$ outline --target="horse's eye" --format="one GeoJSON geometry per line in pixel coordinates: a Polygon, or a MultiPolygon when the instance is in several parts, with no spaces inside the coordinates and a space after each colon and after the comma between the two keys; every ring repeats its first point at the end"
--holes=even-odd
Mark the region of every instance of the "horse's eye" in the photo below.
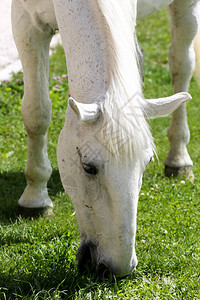
{"type": "Polygon", "coordinates": [[[82,165],[83,169],[87,174],[95,175],[99,172],[98,171],[97,167],[91,164],[85,164],[83,163],[82,165]]]}

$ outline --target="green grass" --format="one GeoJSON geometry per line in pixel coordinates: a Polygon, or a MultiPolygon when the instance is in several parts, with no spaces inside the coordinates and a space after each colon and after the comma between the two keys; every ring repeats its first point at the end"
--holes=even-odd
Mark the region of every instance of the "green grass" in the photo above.
{"type": "MultiPolygon", "coordinates": [[[[156,142],[159,160],[150,164],[145,173],[138,208],[136,250],[139,262],[136,271],[131,275],[123,279],[102,279],[87,272],[81,276],[78,272],[76,264],[76,253],[80,239],[77,226],[76,219],[71,201],[64,193],[59,177],[56,159],[56,149],[59,132],[63,126],[68,94],[67,79],[62,77],[66,72],[64,53],[62,49],[58,48],[56,53],[50,59],[50,95],[53,105],[52,123],[49,130],[49,155],[53,168],[53,174],[49,182],[49,193],[54,203],[54,216],[50,218],[31,220],[25,220],[17,217],[17,202],[25,186],[24,170],[27,158],[27,146],[26,135],[21,117],[20,109],[23,92],[23,79],[22,74],[15,75],[10,82],[2,82],[0,86],[0,153],[1,157],[0,168],[0,299],[132,299],[200,299],[200,263],[199,259],[200,251],[199,231],[200,203],[200,185],[199,181],[200,163],[199,151],[200,131],[198,101],[200,93],[200,89],[192,79],[190,90],[193,99],[188,105],[188,116],[191,133],[191,140],[188,148],[194,163],[195,183],[183,182],[176,179],[168,179],[163,176],[163,162],[168,152],[167,130],[171,117],[162,118],[150,122],[156,142]],[[61,76],[61,82],[53,79],[54,76],[61,76]],[[59,88],[55,88],[55,84],[59,84],[59,88]]],[[[170,39],[167,12],[163,11],[155,16],[138,23],[138,36],[145,54],[145,83],[144,90],[147,97],[160,97],[172,94],[168,63],[168,54],[170,39]]]]}

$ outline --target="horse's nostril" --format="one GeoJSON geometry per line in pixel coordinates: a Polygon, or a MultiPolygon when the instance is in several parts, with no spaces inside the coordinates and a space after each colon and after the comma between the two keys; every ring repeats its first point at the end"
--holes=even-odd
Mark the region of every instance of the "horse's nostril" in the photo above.
{"type": "Polygon", "coordinates": [[[85,244],[82,243],[78,249],[77,255],[78,267],[80,272],[83,272],[85,268],[86,265],[90,265],[91,263],[91,256],[89,247],[85,244]]]}
{"type": "Polygon", "coordinates": [[[110,278],[111,275],[112,277],[112,273],[109,267],[103,262],[101,262],[98,266],[98,272],[99,276],[103,277],[104,278],[110,278]]]}
{"type": "Polygon", "coordinates": [[[82,241],[78,249],[77,255],[78,267],[80,272],[83,273],[86,271],[90,271],[97,272],[98,276],[105,278],[109,278],[112,276],[112,272],[105,261],[99,259],[99,257],[97,247],[97,243],[93,241],[89,240],[90,241],[83,240],[85,241],[82,241]]]}
{"type": "Polygon", "coordinates": [[[91,241],[82,241],[81,244],[78,249],[77,255],[78,265],[79,271],[83,272],[86,266],[92,269],[95,269],[97,264],[97,256],[98,258],[97,250],[97,246],[95,242],[91,241]]]}

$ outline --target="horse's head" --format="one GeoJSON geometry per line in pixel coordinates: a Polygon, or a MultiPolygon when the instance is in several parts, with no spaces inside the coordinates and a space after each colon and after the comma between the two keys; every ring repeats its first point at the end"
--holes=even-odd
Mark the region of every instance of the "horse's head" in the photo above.
{"type": "MultiPolygon", "coordinates": [[[[70,99],[70,104],[67,109],[65,125],[60,136],[58,146],[58,161],[61,178],[65,190],[72,200],[75,208],[81,236],[81,242],[77,255],[79,267],[82,268],[89,260],[95,269],[105,267],[110,269],[115,275],[122,276],[129,274],[137,265],[137,260],[135,252],[136,218],[138,197],[142,181],[142,177],[145,167],[151,160],[153,156],[152,143],[147,141],[140,147],[135,149],[140,152],[128,159],[121,157],[118,160],[115,154],[115,137],[114,133],[110,136],[103,134],[105,123],[104,113],[101,108],[97,103],[91,104],[83,104],[70,99]],[[108,146],[110,138],[112,141],[112,146],[108,146]]],[[[186,93],[180,93],[170,97],[154,100],[147,100],[143,102],[142,107],[143,116],[151,117],[169,114],[174,110],[183,102],[187,101],[191,97],[186,93]]],[[[122,140],[121,150],[119,146],[120,139],[117,140],[118,146],[117,150],[125,156],[126,152],[123,153],[123,149],[129,141],[127,140],[122,140]]],[[[134,140],[132,144],[134,148],[134,140]]]]}

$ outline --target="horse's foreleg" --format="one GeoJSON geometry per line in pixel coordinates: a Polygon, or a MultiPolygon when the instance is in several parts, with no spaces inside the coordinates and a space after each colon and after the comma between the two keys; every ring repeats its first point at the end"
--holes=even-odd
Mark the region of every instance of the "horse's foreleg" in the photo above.
{"type": "Polygon", "coordinates": [[[51,166],[48,159],[47,148],[47,131],[50,123],[51,115],[51,102],[49,98],[48,85],[48,67],[49,45],[52,35],[49,29],[48,33],[45,31],[32,24],[31,19],[26,11],[21,6],[19,0],[14,0],[12,8],[12,17],[13,33],[22,63],[24,75],[24,95],[22,103],[22,115],[27,133],[28,143],[28,160],[25,173],[27,181],[27,185],[18,203],[22,213],[33,216],[46,212],[52,211],[52,202],[48,195],[47,188],[47,182],[51,174],[51,166]]]}
{"type": "MultiPolygon", "coordinates": [[[[172,39],[172,43],[169,55],[172,81],[175,93],[185,91],[187,92],[194,69],[195,65],[195,55],[193,47],[193,40],[198,30],[198,26],[195,14],[194,15],[195,6],[191,7],[190,1],[176,0],[170,6],[172,39]]],[[[168,133],[170,144],[170,150],[165,162],[165,172],[166,176],[187,174],[189,179],[193,179],[192,165],[193,164],[187,150],[187,145],[190,138],[190,134],[187,121],[186,104],[184,104],[174,112],[168,133]]]]}

